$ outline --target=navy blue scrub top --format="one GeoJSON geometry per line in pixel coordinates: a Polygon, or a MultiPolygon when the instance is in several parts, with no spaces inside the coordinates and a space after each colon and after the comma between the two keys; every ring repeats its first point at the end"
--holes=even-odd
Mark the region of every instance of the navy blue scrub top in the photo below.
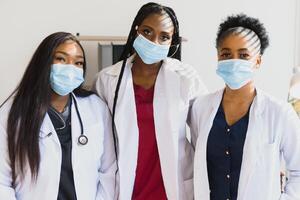
{"type": "Polygon", "coordinates": [[[231,126],[228,125],[225,118],[225,114],[221,103],[214,119],[213,124],[208,137],[207,146],[207,163],[208,175],[210,191],[210,200],[237,200],[238,186],[240,173],[243,154],[243,149],[247,131],[248,127],[249,115],[249,109],[246,115],[241,118],[241,119],[231,126]]]}
{"type": "Polygon", "coordinates": [[[72,147],[71,124],[71,96],[68,102],[63,113],[60,113],[50,106],[48,113],[50,118],[57,133],[61,146],[62,155],[61,172],[60,176],[59,189],[58,193],[57,200],[77,200],[74,182],[72,164],[72,147]]]}

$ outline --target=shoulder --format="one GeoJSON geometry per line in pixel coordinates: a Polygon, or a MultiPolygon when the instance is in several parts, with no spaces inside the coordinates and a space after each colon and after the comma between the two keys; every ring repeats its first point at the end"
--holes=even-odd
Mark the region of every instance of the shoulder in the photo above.
{"type": "Polygon", "coordinates": [[[115,64],[107,67],[105,67],[105,68],[101,70],[100,74],[111,75],[118,75],[120,72],[122,65],[123,61],[120,61],[115,64]]]}
{"type": "Polygon", "coordinates": [[[167,70],[169,70],[175,72],[179,77],[185,87],[185,88],[189,88],[191,97],[193,98],[201,94],[205,94],[207,93],[207,89],[205,85],[202,81],[198,72],[194,67],[188,64],[182,62],[176,59],[170,58],[168,58],[164,60],[164,64],[167,70]]]}
{"type": "Polygon", "coordinates": [[[277,129],[279,131],[283,130],[280,128],[285,128],[290,125],[288,125],[288,124],[296,120],[298,124],[299,119],[296,113],[291,104],[285,101],[276,98],[260,90],[257,90],[257,94],[256,98],[253,103],[253,110],[260,115],[265,122],[265,124],[269,124],[269,126],[275,126],[276,131],[277,129]]]}
{"type": "Polygon", "coordinates": [[[166,68],[172,71],[174,71],[179,74],[178,75],[189,78],[193,77],[194,78],[199,78],[199,75],[193,66],[190,65],[182,62],[177,59],[172,58],[168,58],[164,60],[164,65],[165,63],[166,68]]]}
{"type": "Polygon", "coordinates": [[[194,103],[193,108],[194,109],[200,110],[207,109],[209,105],[210,106],[217,100],[219,100],[223,93],[223,89],[219,90],[217,90],[217,91],[204,94],[197,97],[194,103]]]}
{"type": "Polygon", "coordinates": [[[290,103],[287,102],[276,98],[273,96],[263,91],[258,89],[258,98],[262,98],[260,100],[261,103],[262,101],[263,105],[267,112],[275,112],[278,114],[282,114],[288,112],[293,109],[290,103]]]}
{"type": "Polygon", "coordinates": [[[93,94],[86,97],[76,97],[77,103],[78,101],[79,106],[84,108],[84,112],[86,112],[88,110],[93,113],[99,113],[99,109],[102,112],[107,112],[107,106],[103,100],[95,94],[93,94]]]}
{"type": "MultiPolygon", "coordinates": [[[[111,77],[117,77],[120,73],[124,60],[122,60],[118,62],[113,65],[106,67],[99,72],[97,76],[100,78],[111,77]]],[[[132,57],[128,58],[127,57],[126,64],[127,66],[128,64],[128,63],[132,62],[132,57]]]]}

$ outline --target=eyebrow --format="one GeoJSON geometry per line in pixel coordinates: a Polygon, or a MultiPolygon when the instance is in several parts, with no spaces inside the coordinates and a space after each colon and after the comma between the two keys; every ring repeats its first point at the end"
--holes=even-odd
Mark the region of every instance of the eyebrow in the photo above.
{"type": "MultiPolygon", "coordinates": [[[[54,53],[59,53],[63,54],[67,56],[71,56],[69,54],[63,51],[57,51],[54,53]]],[[[74,57],[81,58],[85,58],[81,55],[77,55],[74,57]]]]}
{"type": "MultiPolygon", "coordinates": [[[[147,25],[141,25],[141,27],[150,28],[148,29],[155,30],[153,28],[147,25]]],[[[168,32],[164,31],[161,31],[161,33],[168,34],[170,34],[171,36],[172,32],[173,31],[168,32]]],[[[169,27],[168,26],[168,28],[169,28],[169,27]]]]}
{"type": "MultiPolygon", "coordinates": [[[[251,51],[247,48],[241,48],[239,49],[237,50],[239,51],[251,51]]],[[[231,49],[229,48],[223,48],[219,51],[231,51],[231,49]]]]}
{"type": "Polygon", "coordinates": [[[228,48],[222,48],[221,51],[230,51],[232,49],[228,48]]]}
{"type": "Polygon", "coordinates": [[[147,25],[141,25],[141,27],[148,28],[153,30],[153,28],[147,25]]]}
{"type": "Polygon", "coordinates": [[[247,48],[240,48],[242,49],[238,49],[238,51],[249,51],[249,49],[247,48]]]}

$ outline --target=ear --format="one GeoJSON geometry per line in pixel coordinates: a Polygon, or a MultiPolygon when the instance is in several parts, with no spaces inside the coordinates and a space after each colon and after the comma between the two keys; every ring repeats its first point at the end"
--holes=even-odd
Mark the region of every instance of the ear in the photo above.
{"type": "Polygon", "coordinates": [[[261,64],[261,60],[262,62],[261,58],[261,54],[259,54],[256,59],[256,63],[254,67],[257,69],[259,69],[261,64]]]}

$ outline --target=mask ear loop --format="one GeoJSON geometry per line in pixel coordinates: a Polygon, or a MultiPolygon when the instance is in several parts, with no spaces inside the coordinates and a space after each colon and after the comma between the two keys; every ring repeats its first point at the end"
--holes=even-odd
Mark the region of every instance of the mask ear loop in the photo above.
{"type": "Polygon", "coordinates": [[[139,33],[137,24],[135,27],[136,33],[136,37],[140,35],[142,34],[140,33],[139,33]]]}

